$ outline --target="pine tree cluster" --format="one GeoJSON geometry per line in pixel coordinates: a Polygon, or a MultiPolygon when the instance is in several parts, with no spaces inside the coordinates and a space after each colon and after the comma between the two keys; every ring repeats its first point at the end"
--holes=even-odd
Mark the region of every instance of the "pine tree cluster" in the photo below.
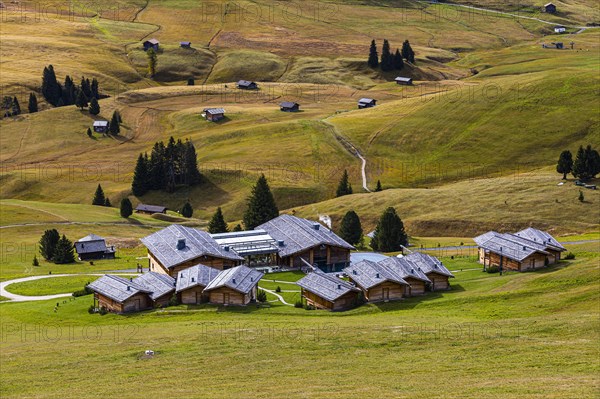
{"type": "Polygon", "coordinates": [[[42,236],[39,243],[40,247],[40,253],[47,261],[51,261],[57,264],[62,264],[71,263],[75,261],[73,249],[73,243],[67,239],[65,235],[60,236],[59,232],[55,229],[46,230],[42,236]]]}
{"type": "Polygon", "coordinates": [[[71,105],[76,105],[81,108],[86,107],[89,101],[93,98],[97,100],[100,98],[98,81],[95,78],[91,81],[83,76],[79,85],[67,74],[63,85],[58,81],[53,66],[49,65],[43,69],[42,86],[42,94],[48,103],[57,107],[71,105]]]}
{"type": "Polygon", "coordinates": [[[4,96],[2,100],[3,117],[17,116],[17,115],[21,114],[21,110],[20,105],[16,96],[12,97],[10,96],[4,96]]]}
{"type": "Polygon", "coordinates": [[[369,52],[368,65],[374,69],[379,67],[382,71],[402,70],[404,67],[404,60],[414,64],[415,60],[415,54],[410,45],[409,41],[405,40],[402,46],[402,50],[397,49],[393,53],[388,40],[384,39],[382,48],[381,59],[379,57],[375,40],[372,40],[369,52]]]}
{"type": "Polygon", "coordinates": [[[142,196],[150,190],[162,190],[173,193],[178,185],[192,186],[202,182],[202,177],[198,168],[196,149],[190,140],[183,141],[179,138],[176,142],[171,136],[166,146],[162,141],[154,143],[150,156],[146,153],[139,155],[135,169],[132,184],[132,191],[135,196],[142,196]]]}

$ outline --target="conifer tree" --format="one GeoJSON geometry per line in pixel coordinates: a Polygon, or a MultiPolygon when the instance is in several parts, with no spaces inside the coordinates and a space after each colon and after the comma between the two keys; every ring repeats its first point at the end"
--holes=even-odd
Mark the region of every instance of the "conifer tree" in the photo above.
{"type": "Polygon", "coordinates": [[[91,128],[88,127],[87,132],[86,132],[88,136],[89,137],[91,138],[93,136],[91,128]]]}
{"type": "Polygon", "coordinates": [[[573,164],[572,154],[569,150],[565,150],[560,154],[556,169],[558,173],[563,173],[563,180],[567,180],[566,179],[567,174],[572,172],[573,164]]]}
{"type": "Polygon", "coordinates": [[[15,116],[21,114],[21,109],[18,100],[16,96],[14,96],[12,102],[12,115],[15,116]]]}
{"type": "Polygon", "coordinates": [[[382,186],[380,180],[377,180],[377,184],[376,187],[375,192],[379,192],[382,191],[382,186]]]}
{"type": "Polygon", "coordinates": [[[404,66],[404,64],[402,56],[398,48],[396,51],[393,57],[393,66],[395,70],[402,70],[404,66]]]}
{"type": "Polygon", "coordinates": [[[400,251],[402,247],[407,245],[407,235],[405,231],[403,223],[393,207],[390,207],[385,210],[380,219],[375,230],[374,235],[371,241],[371,246],[375,251],[386,252],[400,251]]]}
{"type": "Polygon", "coordinates": [[[392,56],[389,43],[387,39],[384,39],[382,50],[380,66],[382,71],[389,71],[393,70],[393,56],[392,56]]]}
{"type": "Polygon", "coordinates": [[[120,124],[119,119],[120,119],[117,111],[114,111],[112,115],[111,120],[109,126],[109,131],[111,135],[115,136],[119,134],[120,132],[120,124]]]}
{"type": "Polygon", "coordinates": [[[239,224],[236,224],[232,231],[237,232],[241,231],[243,230],[241,224],[237,223],[239,224]]]}
{"type": "Polygon", "coordinates": [[[180,212],[182,216],[186,217],[187,218],[191,218],[193,214],[193,209],[191,205],[188,200],[183,206],[180,212]]]}
{"type": "Polygon", "coordinates": [[[209,223],[208,228],[208,233],[215,234],[224,233],[228,232],[228,227],[226,222],[225,222],[221,207],[218,207],[216,211],[213,215],[209,223]]]}
{"type": "Polygon", "coordinates": [[[105,199],[104,206],[108,207],[112,207],[112,205],[109,198],[107,196],[105,199]]]}
{"type": "Polygon", "coordinates": [[[346,195],[352,194],[352,188],[350,183],[349,182],[349,178],[346,168],[343,173],[343,175],[338,185],[338,187],[336,191],[336,197],[340,197],[346,195]]]}
{"type": "Polygon", "coordinates": [[[54,106],[59,106],[59,101],[62,97],[62,89],[60,85],[57,80],[53,66],[49,65],[49,66],[44,68],[43,72],[42,83],[42,94],[45,99],[49,103],[54,106]]]}
{"type": "Polygon", "coordinates": [[[147,193],[148,189],[149,189],[148,184],[149,178],[148,174],[148,170],[147,159],[140,153],[138,158],[134,172],[132,184],[132,191],[135,196],[138,197],[142,196],[147,193]]]}
{"type": "Polygon", "coordinates": [[[93,115],[98,115],[100,112],[100,106],[96,98],[95,97],[91,97],[90,103],[89,106],[89,113],[93,115]]]}
{"type": "Polygon", "coordinates": [[[339,236],[351,245],[355,245],[359,244],[362,238],[363,232],[362,226],[359,218],[357,214],[352,210],[346,213],[342,219],[339,234],[339,236]]]}
{"type": "Polygon", "coordinates": [[[186,140],[184,147],[184,163],[183,167],[184,175],[184,183],[188,185],[193,185],[199,183],[201,180],[201,175],[198,169],[197,156],[195,149],[191,141],[186,140]]]}
{"type": "Polygon", "coordinates": [[[279,211],[267,181],[266,177],[262,174],[257,181],[248,200],[248,207],[243,218],[244,225],[246,229],[251,230],[264,223],[278,216],[279,216],[279,211]]]}
{"type": "Polygon", "coordinates": [[[123,198],[120,203],[120,213],[121,217],[126,218],[127,218],[132,215],[133,211],[133,209],[131,201],[127,198],[123,198]]]}
{"type": "Polygon", "coordinates": [[[574,176],[584,181],[592,178],[600,172],[600,154],[589,145],[584,149],[581,145],[578,151],[573,165],[572,172],[574,176]]]}
{"type": "Polygon", "coordinates": [[[157,55],[154,49],[150,48],[147,52],[148,68],[148,73],[151,79],[156,74],[157,62],[157,55]]]}
{"type": "Polygon", "coordinates": [[[372,40],[369,53],[368,64],[371,68],[377,68],[379,65],[379,59],[375,40],[372,40]]]}
{"type": "Polygon", "coordinates": [[[34,93],[30,93],[28,105],[28,109],[29,113],[33,113],[38,112],[38,104],[36,95],[34,93]]]}
{"type": "Polygon", "coordinates": [[[404,58],[405,59],[411,63],[414,63],[414,58],[415,54],[411,47],[411,46],[408,40],[405,40],[403,44],[401,53],[404,58]]]}
{"type": "Polygon", "coordinates": [[[64,233],[63,235],[57,243],[55,253],[52,260],[57,264],[62,264],[73,263],[75,260],[73,243],[65,237],[64,233]]]}
{"type": "Polygon", "coordinates": [[[104,206],[106,201],[106,199],[102,188],[100,184],[98,184],[97,189],[96,189],[92,203],[92,205],[104,206]]]}
{"type": "Polygon", "coordinates": [[[93,98],[100,99],[99,92],[99,87],[98,82],[96,78],[93,78],[91,84],[91,94],[93,98]]]}
{"type": "Polygon", "coordinates": [[[40,252],[43,258],[49,261],[53,259],[56,250],[56,246],[60,238],[59,232],[55,229],[51,229],[45,231],[40,240],[39,244],[40,252]]]}
{"type": "Polygon", "coordinates": [[[75,101],[75,105],[82,110],[83,110],[83,108],[88,106],[87,98],[86,97],[83,91],[84,90],[78,89],[77,92],[75,101]]]}

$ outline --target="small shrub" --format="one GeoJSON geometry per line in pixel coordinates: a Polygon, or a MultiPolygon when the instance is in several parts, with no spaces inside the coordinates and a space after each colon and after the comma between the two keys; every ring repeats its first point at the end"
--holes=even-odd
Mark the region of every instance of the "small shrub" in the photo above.
{"type": "Polygon", "coordinates": [[[488,273],[497,273],[501,270],[500,269],[499,267],[494,265],[487,268],[486,271],[488,273]]]}
{"type": "Polygon", "coordinates": [[[257,294],[257,300],[260,302],[266,302],[267,300],[267,295],[265,291],[263,290],[259,290],[257,294]]]}
{"type": "Polygon", "coordinates": [[[101,306],[98,313],[101,315],[106,315],[108,313],[108,309],[107,311],[106,307],[102,306],[102,308],[101,306]]]}
{"type": "Polygon", "coordinates": [[[175,306],[179,305],[179,302],[176,293],[173,293],[173,294],[170,299],[168,303],[169,306],[175,306]]]}
{"type": "Polygon", "coordinates": [[[576,257],[574,253],[570,252],[569,252],[565,255],[564,259],[567,260],[572,260],[576,258],[574,257],[576,257]]]}
{"type": "Polygon", "coordinates": [[[295,303],[295,308],[303,308],[303,304],[302,300],[297,300],[295,303]]]}
{"type": "Polygon", "coordinates": [[[90,314],[94,314],[96,311],[96,307],[95,309],[94,305],[90,305],[90,307],[88,309],[88,313],[90,314]]]}
{"type": "Polygon", "coordinates": [[[36,255],[34,255],[32,263],[33,266],[39,266],[39,262],[36,255]]]}
{"type": "Polygon", "coordinates": [[[579,194],[578,199],[580,202],[584,202],[585,198],[583,193],[580,189],[579,191],[579,194]]]}
{"type": "Polygon", "coordinates": [[[281,291],[281,290],[280,286],[277,286],[275,291],[278,293],[282,292],[281,291]]]}
{"type": "MultiPolygon", "coordinates": [[[[72,293],[73,298],[74,297],[77,297],[89,295],[93,293],[93,290],[91,289],[86,285],[82,290],[78,290],[72,293]]],[[[88,283],[89,285],[89,282],[88,283]]]]}
{"type": "Polygon", "coordinates": [[[307,304],[304,308],[307,310],[315,310],[315,307],[311,304],[307,304]]]}

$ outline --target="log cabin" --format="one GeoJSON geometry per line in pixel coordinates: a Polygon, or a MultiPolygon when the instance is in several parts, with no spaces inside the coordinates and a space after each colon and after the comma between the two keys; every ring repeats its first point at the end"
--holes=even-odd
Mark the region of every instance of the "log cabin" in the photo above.
{"type": "Polygon", "coordinates": [[[244,306],[251,302],[256,301],[258,281],[262,278],[263,273],[243,265],[226,270],[221,271],[206,287],[202,292],[208,295],[208,301],[213,304],[232,305],[244,306]]]}
{"type": "Polygon", "coordinates": [[[181,49],[182,48],[186,48],[187,49],[191,48],[191,42],[189,41],[184,41],[180,42],[180,44],[181,49]]]}
{"type": "Polygon", "coordinates": [[[221,108],[205,108],[203,111],[203,115],[207,121],[216,122],[217,122],[224,119],[225,117],[225,109],[221,108]]]}
{"type": "Polygon", "coordinates": [[[377,262],[378,263],[385,266],[394,271],[404,279],[409,284],[405,288],[404,296],[408,297],[422,295],[425,293],[427,286],[432,283],[422,270],[416,265],[410,261],[404,258],[390,257],[377,262]]]}
{"type": "Polygon", "coordinates": [[[413,83],[413,82],[412,78],[398,77],[397,78],[396,76],[395,81],[398,85],[412,85],[413,83]]]}
{"type": "Polygon", "coordinates": [[[93,131],[97,133],[107,133],[109,129],[109,125],[110,125],[109,121],[103,120],[98,120],[93,122],[93,131]]]}
{"type": "Polygon", "coordinates": [[[152,301],[154,307],[164,307],[168,306],[173,294],[175,293],[175,279],[165,274],[153,272],[147,272],[133,280],[134,283],[150,292],[150,298],[152,301]]]}
{"type": "Polygon", "coordinates": [[[377,102],[377,100],[369,98],[361,98],[358,102],[358,108],[361,109],[375,107],[377,102]]]}
{"type": "Polygon", "coordinates": [[[153,215],[151,214],[161,213],[166,214],[168,208],[163,206],[150,205],[142,204],[138,204],[135,209],[135,212],[138,213],[146,214],[153,215]]]}
{"type": "Polygon", "coordinates": [[[209,294],[204,292],[203,291],[210,282],[215,279],[220,272],[220,270],[202,264],[198,264],[181,271],[177,277],[176,290],[178,296],[181,303],[186,304],[199,304],[209,302],[209,294]]]}
{"type": "Polygon", "coordinates": [[[286,102],[288,101],[280,103],[280,110],[284,112],[298,112],[301,105],[295,102],[286,102]]]}
{"type": "MultiPolygon", "coordinates": [[[[535,270],[556,262],[558,256],[550,253],[546,248],[550,245],[513,234],[491,231],[474,238],[474,240],[478,246],[479,261],[485,270],[491,267],[496,267],[503,271],[507,270],[520,271],[526,271],[535,270]]],[[[524,235],[529,234],[521,232],[524,235]]],[[[560,250],[558,257],[560,259],[560,250]]]]}
{"type": "Polygon", "coordinates": [[[432,283],[426,287],[430,290],[435,291],[446,290],[450,289],[449,279],[455,277],[436,257],[418,252],[415,252],[405,256],[404,259],[408,261],[423,272],[432,283]]]}
{"type": "Polygon", "coordinates": [[[74,243],[74,246],[79,259],[80,260],[113,259],[115,258],[115,250],[114,246],[107,246],[104,238],[101,237],[94,234],[91,234],[80,239],[74,243]]]}
{"type": "Polygon", "coordinates": [[[108,275],[104,275],[87,286],[94,291],[94,308],[103,308],[110,312],[117,313],[121,313],[134,312],[152,308],[153,304],[152,300],[150,296],[151,292],[142,286],[137,284],[130,279],[126,279],[118,276],[108,275]]]}
{"type": "Polygon", "coordinates": [[[554,14],[557,12],[557,6],[552,3],[548,3],[543,6],[544,12],[554,14]]]}
{"type": "Polygon", "coordinates": [[[159,42],[157,39],[153,38],[143,42],[143,48],[145,52],[151,48],[155,50],[156,51],[158,51],[159,47],[159,42]]]}
{"type": "Polygon", "coordinates": [[[220,247],[216,241],[206,232],[192,228],[174,224],[141,239],[148,250],[149,266],[150,271],[166,274],[175,277],[182,270],[201,263],[207,266],[223,270],[234,267],[242,263],[244,259],[229,249],[220,247]]]}
{"type": "Polygon", "coordinates": [[[566,251],[566,248],[562,245],[551,235],[547,232],[530,227],[522,230],[514,234],[517,236],[542,244],[547,252],[550,253],[549,260],[549,265],[558,262],[561,258],[561,254],[566,251]]]}
{"type": "Polygon", "coordinates": [[[406,288],[409,284],[397,273],[384,265],[367,260],[362,260],[344,269],[344,271],[352,283],[362,290],[365,298],[369,302],[387,302],[402,299],[406,290],[406,288]]]}
{"type": "Polygon", "coordinates": [[[318,269],[313,272],[311,272],[295,283],[301,287],[301,296],[306,300],[307,304],[314,306],[315,308],[336,311],[345,310],[357,306],[358,304],[360,290],[350,283],[338,278],[333,275],[324,273],[318,269]]]}
{"type": "Polygon", "coordinates": [[[258,89],[258,86],[256,82],[244,80],[239,80],[236,85],[238,89],[250,90],[254,90],[258,89]]]}
{"type": "Polygon", "coordinates": [[[257,227],[257,229],[266,231],[277,243],[278,248],[277,259],[277,265],[293,268],[302,268],[307,266],[315,266],[325,272],[338,272],[349,265],[350,259],[350,252],[354,247],[335,234],[335,233],[319,223],[290,215],[283,214],[257,227]]]}

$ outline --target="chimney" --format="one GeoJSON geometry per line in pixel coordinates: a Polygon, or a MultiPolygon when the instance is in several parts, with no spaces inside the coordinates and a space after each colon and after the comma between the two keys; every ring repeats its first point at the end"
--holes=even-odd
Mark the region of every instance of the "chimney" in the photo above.
{"type": "Polygon", "coordinates": [[[236,278],[232,279],[232,283],[235,284],[236,284],[236,279],[234,279],[236,278]]]}
{"type": "Polygon", "coordinates": [[[131,276],[129,280],[131,283],[133,280],[133,279],[131,276]]]}
{"type": "Polygon", "coordinates": [[[528,249],[527,248],[526,246],[523,246],[523,249],[524,251],[528,249]]]}
{"type": "Polygon", "coordinates": [[[357,270],[353,270],[353,274],[355,275],[359,274],[357,272],[357,270]]]}
{"type": "Polygon", "coordinates": [[[376,278],[379,279],[380,278],[380,274],[378,273],[376,273],[376,278]]]}
{"type": "Polygon", "coordinates": [[[183,250],[186,246],[186,242],[185,238],[179,238],[177,242],[177,249],[179,250],[183,250]]]}
{"type": "Polygon", "coordinates": [[[128,284],[127,289],[128,292],[129,290],[130,292],[131,288],[128,284]]]}
{"type": "Polygon", "coordinates": [[[340,283],[339,285],[338,283],[338,289],[341,289],[342,288],[340,283]]]}
{"type": "Polygon", "coordinates": [[[318,223],[314,223],[313,225],[313,229],[315,230],[319,230],[320,228],[320,224],[318,223]]]}
{"type": "Polygon", "coordinates": [[[183,278],[183,273],[180,273],[180,276],[178,277],[183,278]]]}
{"type": "Polygon", "coordinates": [[[280,247],[284,247],[285,245],[285,241],[283,240],[279,240],[278,242],[278,246],[280,247]]]}
{"type": "Polygon", "coordinates": [[[193,277],[191,277],[191,282],[195,282],[195,278],[193,277]]]}
{"type": "Polygon", "coordinates": [[[223,249],[224,251],[229,252],[230,248],[229,246],[224,246],[223,249]]]}

